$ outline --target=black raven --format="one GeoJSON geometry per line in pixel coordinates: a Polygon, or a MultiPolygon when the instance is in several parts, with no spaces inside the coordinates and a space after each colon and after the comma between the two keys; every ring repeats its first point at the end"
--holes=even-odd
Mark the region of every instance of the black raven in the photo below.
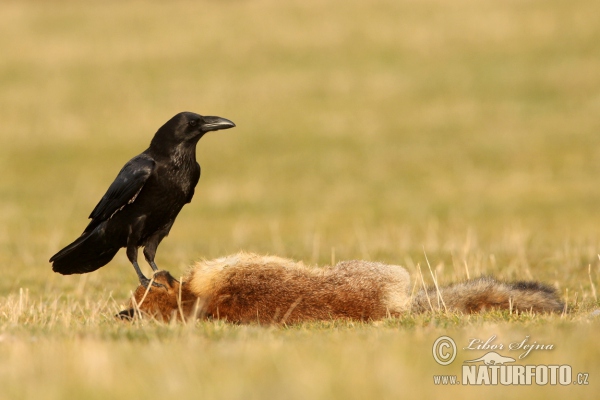
{"type": "Polygon", "coordinates": [[[86,273],[94,271],[110,262],[120,248],[126,247],[127,257],[133,265],[141,284],[147,287],[149,280],[142,273],[137,262],[138,247],[144,247],[144,256],[154,271],[158,270],[154,260],[157,248],[162,239],[167,236],[178,214],[184,205],[190,202],[194,194],[195,187],[200,177],[200,166],[196,160],[196,143],[206,132],[236,127],[233,122],[224,118],[213,116],[203,116],[189,112],[183,112],[176,115],[164,124],[155,134],[148,149],[125,164],[105,194],[89,216],[91,220],[80,237],[50,258],[54,271],[65,275],[77,273],[86,273]]]}

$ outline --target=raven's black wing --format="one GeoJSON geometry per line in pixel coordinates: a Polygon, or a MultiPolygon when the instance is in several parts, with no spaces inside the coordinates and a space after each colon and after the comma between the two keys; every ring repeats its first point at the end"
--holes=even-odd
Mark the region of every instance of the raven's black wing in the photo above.
{"type": "Polygon", "coordinates": [[[119,211],[128,204],[133,203],[149,177],[152,173],[155,167],[155,162],[148,154],[140,154],[126,163],[108,189],[106,193],[99,202],[89,216],[92,220],[84,232],[88,232],[95,228],[98,224],[111,218],[115,213],[119,211]]]}

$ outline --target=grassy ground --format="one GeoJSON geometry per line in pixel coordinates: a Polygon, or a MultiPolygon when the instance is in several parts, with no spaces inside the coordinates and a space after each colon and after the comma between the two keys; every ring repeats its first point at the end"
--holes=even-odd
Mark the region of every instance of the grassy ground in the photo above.
{"type": "MultiPolygon", "coordinates": [[[[600,322],[589,313],[599,306],[593,285],[600,285],[600,185],[596,184],[600,171],[600,32],[597,1],[374,0],[199,2],[3,2],[0,7],[0,260],[4,277],[0,283],[0,399],[207,397],[212,398],[380,398],[457,396],[462,398],[561,397],[595,398],[598,390],[600,349],[595,338],[600,322]],[[90,275],[63,277],[52,273],[47,259],[81,232],[89,213],[125,161],[145,149],[155,129],[183,109],[231,118],[239,127],[204,137],[197,151],[204,172],[193,202],[185,207],[158,253],[157,264],[179,275],[193,259],[216,257],[242,250],[270,253],[322,264],[341,259],[359,258],[404,264],[414,276],[427,257],[442,284],[486,273],[509,279],[539,279],[559,288],[572,310],[565,317],[493,313],[480,316],[424,315],[366,324],[332,322],[284,327],[233,326],[219,321],[170,326],[148,321],[126,324],[112,319],[136,284],[135,274],[121,252],[110,265],[90,275]],[[496,334],[503,343],[530,339],[555,345],[555,350],[529,355],[532,364],[570,364],[575,372],[589,372],[589,387],[435,387],[433,374],[458,374],[460,366],[442,367],[434,362],[430,350],[437,336],[451,335],[459,345],[496,334]]],[[[459,359],[475,358],[484,352],[459,352],[459,359]]]]}

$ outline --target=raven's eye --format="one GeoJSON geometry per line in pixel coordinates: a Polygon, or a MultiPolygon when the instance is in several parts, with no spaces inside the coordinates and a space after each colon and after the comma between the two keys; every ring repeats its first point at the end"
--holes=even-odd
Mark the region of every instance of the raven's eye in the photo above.
{"type": "Polygon", "coordinates": [[[198,121],[197,120],[193,120],[189,122],[189,126],[194,127],[197,125],[198,121]]]}

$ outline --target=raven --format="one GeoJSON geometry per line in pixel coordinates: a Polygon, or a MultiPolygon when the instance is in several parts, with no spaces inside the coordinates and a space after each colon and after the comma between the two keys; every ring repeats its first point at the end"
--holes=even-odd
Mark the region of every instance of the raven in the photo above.
{"type": "Polygon", "coordinates": [[[176,115],[159,128],[151,141],[149,148],[125,164],[105,194],[89,216],[91,220],[79,238],[54,255],[50,260],[54,271],[64,275],[92,272],[109,263],[121,247],[126,247],[126,255],[135,269],[141,284],[147,287],[150,280],[143,275],[137,262],[138,248],[144,247],[143,254],[154,271],[159,270],[154,261],[157,248],[162,239],[167,236],[178,214],[184,205],[190,202],[200,177],[200,166],[196,160],[196,143],[206,132],[236,127],[233,122],[224,118],[213,116],[204,116],[190,112],[183,112],[176,115]]]}

